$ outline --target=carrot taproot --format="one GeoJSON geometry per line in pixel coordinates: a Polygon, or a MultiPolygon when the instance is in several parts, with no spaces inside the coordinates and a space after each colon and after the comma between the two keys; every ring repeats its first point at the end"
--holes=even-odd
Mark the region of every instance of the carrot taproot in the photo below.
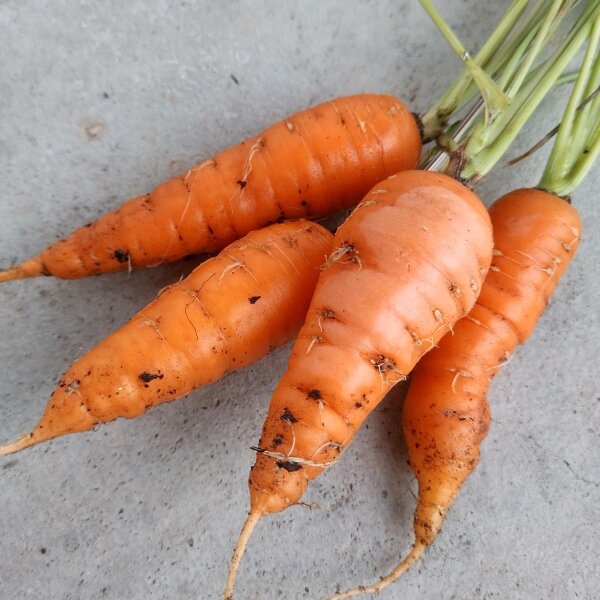
{"type": "Polygon", "coordinates": [[[262,133],[201,162],[185,173],[158,186],[149,194],[131,199],[118,209],[75,231],[69,237],[50,246],[35,258],[0,272],[0,282],[40,275],[49,275],[69,279],[174,261],[193,253],[216,252],[249,232],[279,220],[322,217],[352,206],[377,182],[398,171],[415,167],[421,150],[421,136],[417,119],[400,100],[388,95],[363,94],[331,100],[300,112],[270,127],[262,133]]]}
{"type": "Polygon", "coordinates": [[[424,545],[431,544],[458,489],[477,464],[480,444],[487,432],[489,423],[489,407],[486,396],[491,380],[517,347],[529,337],[543,312],[558,281],[568,266],[578,247],[582,225],[576,209],[561,198],[540,189],[518,189],[499,199],[490,209],[494,233],[494,248],[492,264],[477,302],[467,317],[456,324],[453,336],[448,336],[416,367],[404,406],[403,425],[410,463],[419,483],[419,496],[415,519],[416,539],[424,545]]]}
{"type": "Polygon", "coordinates": [[[120,417],[134,418],[160,403],[172,400],[200,386],[214,381],[224,374],[252,363],[292,337],[303,322],[324,256],[330,251],[333,235],[319,224],[301,220],[277,224],[251,233],[230,245],[217,256],[201,264],[186,278],[161,291],[156,299],[137,314],[126,324],[74,363],[61,378],[37,427],[15,442],[0,447],[0,455],[6,455],[61,435],[84,431],[120,417]]]}
{"type": "Polygon", "coordinates": [[[580,238],[581,223],[575,208],[559,197],[541,190],[520,188],[499,199],[490,209],[494,238],[493,260],[478,299],[468,316],[456,323],[452,335],[445,336],[434,349],[425,356],[414,369],[403,409],[403,427],[410,465],[417,479],[419,492],[414,517],[415,542],[405,559],[376,583],[333,595],[331,600],[340,600],[364,593],[377,593],[400,577],[438,536],[444,517],[462,485],[478,464],[481,443],[487,434],[490,417],[489,403],[486,396],[492,379],[518,345],[529,337],[558,281],[576,252],[580,238]]]}
{"type": "Polygon", "coordinates": [[[358,587],[333,595],[329,600],[340,600],[365,593],[377,593],[400,577],[433,542],[440,531],[443,520],[466,478],[473,472],[479,460],[480,446],[488,431],[490,420],[490,407],[486,396],[492,379],[518,346],[531,335],[557,284],[576,252],[580,241],[582,225],[578,212],[570,203],[570,195],[600,154],[600,100],[597,95],[600,78],[600,10],[597,1],[595,14],[582,16],[591,37],[543,175],[537,187],[514,190],[496,201],[489,210],[494,236],[493,260],[477,301],[468,316],[457,323],[451,336],[447,336],[415,368],[403,409],[403,428],[408,450],[409,463],[416,477],[419,490],[413,525],[415,541],[407,556],[388,574],[372,585],[358,587]]]}
{"type": "Polygon", "coordinates": [[[261,516],[283,510],[299,501],[309,482],[337,460],[363,421],[394,384],[404,380],[418,360],[471,309],[491,261],[492,239],[488,213],[474,192],[446,175],[422,171],[406,171],[393,176],[374,187],[335,234],[333,250],[323,268],[305,322],[298,337],[286,371],[274,393],[260,441],[256,462],[250,474],[251,511],[233,558],[225,597],[232,598],[235,575],[249,533],[261,516]]]}

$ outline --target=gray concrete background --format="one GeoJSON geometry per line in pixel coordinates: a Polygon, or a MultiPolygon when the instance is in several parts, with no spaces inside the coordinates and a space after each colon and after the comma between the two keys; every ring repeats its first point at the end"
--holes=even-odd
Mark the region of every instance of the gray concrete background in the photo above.
{"type": "MultiPolygon", "coordinates": [[[[0,5],[0,264],[27,258],[55,239],[162,180],[296,110],[330,97],[364,91],[394,93],[416,110],[425,110],[460,67],[415,1],[306,0],[298,3],[271,0],[177,2],[165,0],[119,2],[3,0],[0,5]]],[[[122,421],[0,460],[0,597],[76,599],[219,598],[231,551],[248,506],[246,478],[270,394],[287,361],[288,346],[250,368],[133,421],[122,421]]],[[[586,226],[582,247],[534,335],[496,379],[491,396],[493,421],[479,467],[463,488],[436,543],[417,566],[380,598],[477,599],[591,599],[600,597],[600,462],[598,423],[600,412],[598,296],[600,229],[597,192],[600,176],[597,168],[575,196],[586,226]]],[[[296,508],[262,521],[251,543],[239,577],[238,598],[321,598],[339,586],[371,581],[392,565],[411,543],[414,481],[409,472],[400,429],[400,390],[396,390],[372,415],[341,463],[314,482],[304,500],[320,504],[320,510],[296,508]]],[[[70,282],[42,278],[0,286],[0,440],[11,439],[36,422],[59,375],[79,356],[151,299],[157,290],[191,268],[189,264],[70,282]]],[[[469,0],[438,3],[460,36],[475,49],[508,2],[469,0]]],[[[546,155],[543,151],[515,168],[500,167],[479,189],[487,202],[515,186],[536,184],[546,155]]],[[[513,151],[524,149],[555,123],[565,91],[554,92],[513,151]]]]}

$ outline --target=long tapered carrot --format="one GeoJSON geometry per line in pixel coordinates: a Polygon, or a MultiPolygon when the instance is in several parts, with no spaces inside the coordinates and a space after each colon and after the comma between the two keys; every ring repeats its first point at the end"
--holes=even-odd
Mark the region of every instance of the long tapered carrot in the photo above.
{"type": "Polygon", "coordinates": [[[288,367],[274,394],[261,437],[256,463],[250,474],[251,512],[240,546],[236,550],[225,596],[231,598],[235,573],[249,531],[263,515],[283,510],[299,500],[310,481],[337,460],[363,421],[393,385],[405,379],[418,360],[472,307],[490,262],[492,246],[491,228],[487,212],[473,191],[445,175],[421,171],[407,171],[391,177],[373,188],[335,235],[333,249],[323,269],[305,321],[292,352],[288,367]]]}
{"type": "Polygon", "coordinates": [[[555,195],[537,189],[518,189],[499,199],[490,209],[494,233],[494,255],[490,269],[476,304],[467,317],[456,324],[453,336],[447,336],[415,369],[404,407],[403,424],[410,463],[419,483],[419,496],[415,519],[415,531],[418,542],[429,545],[438,532],[447,509],[465,478],[472,472],[479,458],[479,446],[487,432],[489,423],[489,407],[486,396],[491,380],[519,344],[528,338],[544,310],[557,283],[577,250],[581,233],[581,222],[575,208],[555,195]]]}
{"type": "Polygon", "coordinates": [[[416,118],[400,100],[388,95],[361,94],[332,100],[298,113],[270,127],[260,134],[203,161],[185,173],[160,185],[149,194],[133,198],[120,207],[47,248],[39,256],[0,273],[0,282],[39,275],[49,275],[69,279],[174,261],[192,253],[215,252],[249,232],[279,220],[322,217],[354,205],[377,182],[398,171],[416,167],[421,148],[421,136],[416,118]]]}
{"type": "Polygon", "coordinates": [[[278,224],[250,233],[198,267],[186,278],[160,292],[156,300],[143,309],[126,324],[74,363],[64,375],[51,397],[44,415],[35,429],[15,442],[0,447],[0,455],[6,455],[61,435],[88,430],[96,425],[121,417],[134,418],[159,403],[172,400],[229,372],[252,363],[292,337],[303,321],[324,257],[330,249],[333,235],[317,224],[302,220],[278,224]]]}
{"type": "Polygon", "coordinates": [[[480,446],[489,429],[490,407],[486,396],[492,379],[518,346],[531,335],[557,284],[576,252],[580,241],[582,225],[577,211],[570,203],[569,196],[600,153],[600,99],[596,98],[600,77],[600,57],[597,53],[600,42],[600,16],[596,15],[586,54],[559,129],[558,137],[537,189],[518,189],[497,200],[489,210],[494,234],[493,260],[477,302],[467,317],[457,323],[452,336],[447,336],[419,363],[414,371],[403,411],[403,428],[408,450],[409,462],[418,482],[419,491],[413,526],[416,539],[408,555],[388,574],[372,585],[358,587],[332,596],[331,600],[340,600],[364,593],[376,593],[394,581],[412,565],[437,536],[448,510],[465,480],[474,470],[479,460],[480,446]],[[595,99],[580,110],[583,97],[595,99]]]}

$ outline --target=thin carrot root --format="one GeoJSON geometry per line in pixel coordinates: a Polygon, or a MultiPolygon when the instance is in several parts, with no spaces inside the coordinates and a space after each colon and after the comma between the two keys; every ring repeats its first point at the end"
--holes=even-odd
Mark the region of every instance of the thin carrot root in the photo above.
{"type": "Polygon", "coordinates": [[[240,563],[245,551],[248,542],[255,527],[264,514],[261,511],[255,510],[250,511],[241,531],[237,544],[233,552],[232,558],[228,574],[226,587],[224,594],[224,600],[233,600],[233,595],[236,577],[240,563]]]}
{"type": "Polygon", "coordinates": [[[367,586],[358,586],[343,592],[339,592],[330,597],[329,600],[339,600],[363,594],[376,594],[395,581],[418,560],[427,546],[426,544],[416,541],[407,556],[387,575],[382,577],[378,583],[367,586]]]}
{"type": "Polygon", "coordinates": [[[42,263],[38,256],[19,264],[11,268],[0,270],[0,282],[29,278],[44,275],[45,271],[42,263]]]}
{"type": "Polygon", "coordinates": [[[0,456],[6,456],[20,451],[35,445],[40,442],[39,438],[32,433],[28,433],[14,441],[0,446],[0,456]]]}

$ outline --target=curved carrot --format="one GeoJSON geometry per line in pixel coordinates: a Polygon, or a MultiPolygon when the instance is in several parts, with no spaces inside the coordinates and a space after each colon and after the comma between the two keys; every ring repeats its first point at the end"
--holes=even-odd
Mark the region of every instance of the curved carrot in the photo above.
{"type": "Polygon", "coordinates": [[[249,532],[260,516],[282,510],[299,501],[309,482],[338,459],[365,418],[395,383],[404,380],[421,356],[454,326],[455,321],[468,313],[475,300],[491,259],[492,241],[489,215],[474,192],[444,174],[410,170],[388,178],[373,188],[335,235],[333,249],[326,263],[286,371],[273,396],[260,441],[257,459],[250,475],[251,512],[233,559],[225,597],[232,597],[234,577],[249,532]]]}
{"type": "Polygon", "coordinates": [[[126,324],[73,364],[63,377],[52,395],[44,415],[35,429],[15,442],[0,447],[0,455],[6,455],[61,435],[88,430],[99,424],[121,417],[134,418],[159,403],[172,400],[233,370],[251,364],[291,338],[303,321],[319,272],[318,268],[331,247],[333,236],[320,225],[304,221],[280,223],[251,233],[195,269],[187,278],[163,290],[153,302],[143,309],[126,324]]]}
{"type": "Polygon", "coordinates": [[[454,334],[444,337],[437,347],[422,359],[413,372],[403,411],[403,428],[408,450],[409,463],[417,478],[419,491],[414,518],[415,543],[407,557],[388,575],[375,584],[336,594],[331,599],[339,600],[363,593],[376,593],[394,581],[416,560],[439,533],[443,519],[463,483],[477,465],[481,443],[488,431],[490,416],[486,395],[493,377],[519,344],[524,342],[533,330],[559,280],[576,251],[580,240],[581,223],[575,208],[554,194],[534,189],[518,189],[499,199],[490,209],[494,235],[493,260],[477,301],[469,315],[454,326],[454,334]]]}
{"type": "Polygon", "coordinates": [[[409,460],[419,483],[419,495],[414,524],[418,542],[429,545],[438,533],[443,518],[463,482],[476,466],[479,456],[479,445],[487,433],[489,422],[489,407],[486,396],[491,380],[519,344],[524,342],[531,334],[559,280],[577,249],[580,239],[581,223],[575,208],[557,196],[536,189],[518,189],[499,199],[490,209],[495,243],[492,264],[476,304],[468,316],[456,325],[453,336],[449,336],[416,367],[404,407],[403,426],[408,448],[409,460]]]}
{"type": "Polygon", "coordinates": [[[0,273],[0,282],[39,275],[49,275],[69,279],[174,261],[192,253],[215,252],[249,232],[279,220],[322,217],[354,205],[377,182],[398,171],[416,167],[421,148],[421,137],[417,121],[402,102],[391,96],[364,94],[332,100],[298,113],[270,127],[262,133],[201,162],[186,173],[161,184],[148,195],[135,197],[116,210],[77,230],[64,240],[50,246],[35,258],[0,273]]]}

